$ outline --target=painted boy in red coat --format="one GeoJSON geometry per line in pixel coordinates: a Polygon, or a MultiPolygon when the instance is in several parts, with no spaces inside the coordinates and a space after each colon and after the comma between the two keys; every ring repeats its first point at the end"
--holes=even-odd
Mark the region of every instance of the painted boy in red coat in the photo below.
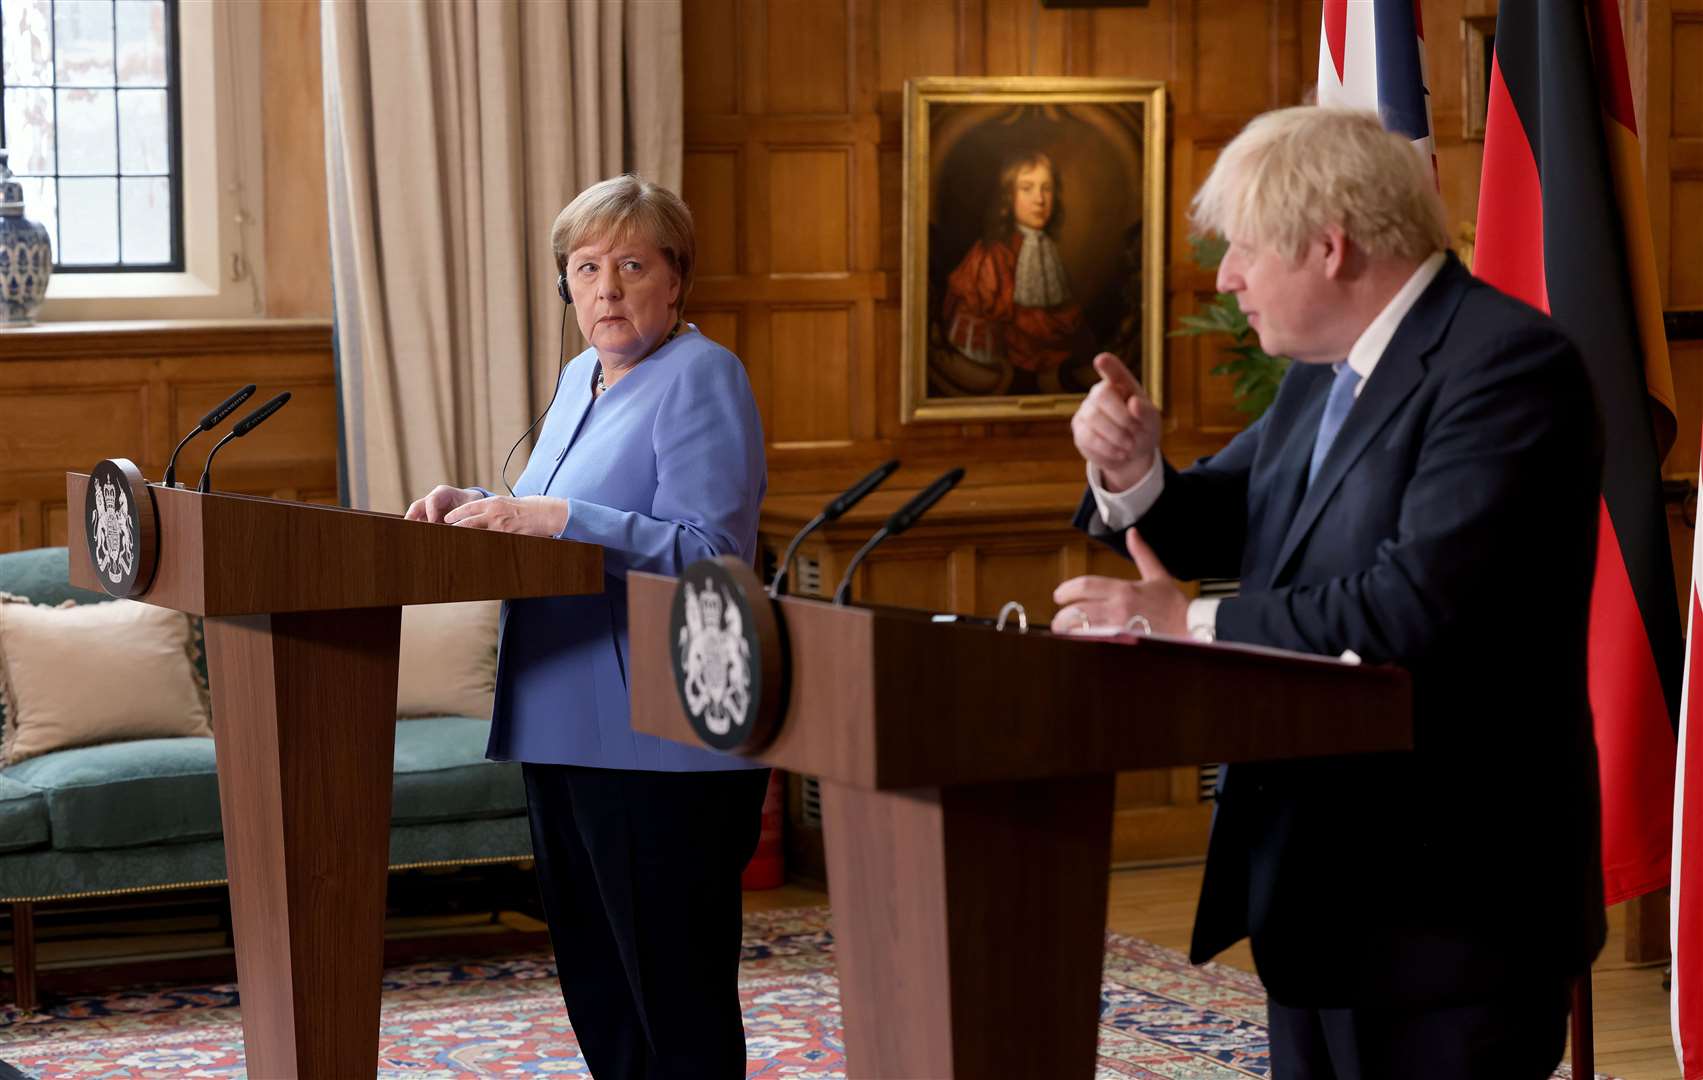
{"type": "Polygon", "coordinates": [[[975,243],[948,279],[941,318],[951,347],[970,361],[993,370],[1009,365],[1033,373],[1042,391],[1059,392],[1057,369],[1086,345],[1081,306],[1073,301],[1057,244],[1048,229],[1058,221],[1059,185],[1054,164],[1045,153],[1035,152],[1009,160],[1000,173],[1000,210],[990,221],[987,236],[975,243]]]}

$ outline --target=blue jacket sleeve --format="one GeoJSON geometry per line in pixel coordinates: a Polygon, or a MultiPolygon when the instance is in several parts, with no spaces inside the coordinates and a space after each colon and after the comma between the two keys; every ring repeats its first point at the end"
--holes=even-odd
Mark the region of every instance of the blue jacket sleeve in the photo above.
{"type": "Polygon", "coordinates": [[[560,537],[603,546],[606,574],[623,579],[629,569],[676,575],[699,559],[728,554],[754,559],[759,511],[767,482],[761,423],[746,373],[734,354],[717,347],[691,359],[662,396],[651,435],[658,477],[650,514],[621,509],[571,497],[569,519],[560,537]]]}

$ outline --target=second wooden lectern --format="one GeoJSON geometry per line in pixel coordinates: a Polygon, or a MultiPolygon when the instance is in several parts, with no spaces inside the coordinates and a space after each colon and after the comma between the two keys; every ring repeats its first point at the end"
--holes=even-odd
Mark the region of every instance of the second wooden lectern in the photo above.
{"type": "MultiPolygon", "coordinates": [[[[249,1077],[359,1077],[376,1073],[401,605],[601,592],[602,549],[576,543],[404,521],[396,516],[243,496],[134,485],[125,498],[147,498],[157,525],[157,569],[137,600],[205,617],[218,778],[249,1077]]],[[[72,536],[69,580],[83,589],[103,589],[88,547],[72,536]]],[[[88,476],[67,474],[67,503],[74,511],[85,506],[88,476]]]]}
{"type": "MultiPolygon", "coordinates": [[[[1250,648],[1146,637],[1133,644],[1079,640],[934,621],[925,613],[874,610],[785,597],[774,605],[791,674],[778,734],[757,756],[772,765],[821,777],[825,839],[849,1073],[874,1078],[1086,1077],[1093,1076],[1116,772],[1131,769],[1403,750],[1411,747],[1411,693],[1406,673],[1250,648]]],[[[629,574],[634,729],[687,742],[698,741],[676,689],[671,656],[681,645],[670,629],[675,579],[629,574]]]]}

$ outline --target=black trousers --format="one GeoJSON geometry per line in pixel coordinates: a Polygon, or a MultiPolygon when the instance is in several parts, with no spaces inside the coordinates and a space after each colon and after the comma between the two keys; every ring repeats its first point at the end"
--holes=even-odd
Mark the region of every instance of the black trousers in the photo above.
{"type": "Polygon", "coordinates": [[[1525,992],[1462,1005],[1424,1010],[1380,1008],[1307,1009],[1284,1006],[1272,1001],[1268,1006],[1273,1080],[1547,1080],[1563,1056],[1570,999],[1567,982],[1538,985],[1525,992]]]}
{"type": "Polygon", "coordinates": [[[746,1065],[744,1031],[737,991],[742,922],[740,876],[756,845],[769,770],[672,773],[529,764],[524,769],[536,866],[567,1011],[588,1066],[596,1080],[664,1080],[668,1078],[744,1078],[746,1065]]]}

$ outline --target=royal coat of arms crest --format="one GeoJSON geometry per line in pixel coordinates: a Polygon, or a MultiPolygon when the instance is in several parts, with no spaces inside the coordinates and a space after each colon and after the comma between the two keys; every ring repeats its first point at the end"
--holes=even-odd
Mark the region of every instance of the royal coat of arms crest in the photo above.
{"type": "Polygon", "coordinates": [[[92,551],[98,571],[114,584],[121,584],[134,575],[136,568],[136,539],[128,494],[110,478],[91,478],[94,505],[89,526],[93,540],[92,551]]]}
{"type": "Polygon", "coordinates": [[[685,615],[678,642],[682,675],[681,694],[690,713],[715,735],[726,735],[736,726],[745,726],[751,699],[750,647],[745,637],[740,608],[730,594],[718,591],[714,580],[704,582],[700,592],[689,582],[683,583],[685,615]]]}

